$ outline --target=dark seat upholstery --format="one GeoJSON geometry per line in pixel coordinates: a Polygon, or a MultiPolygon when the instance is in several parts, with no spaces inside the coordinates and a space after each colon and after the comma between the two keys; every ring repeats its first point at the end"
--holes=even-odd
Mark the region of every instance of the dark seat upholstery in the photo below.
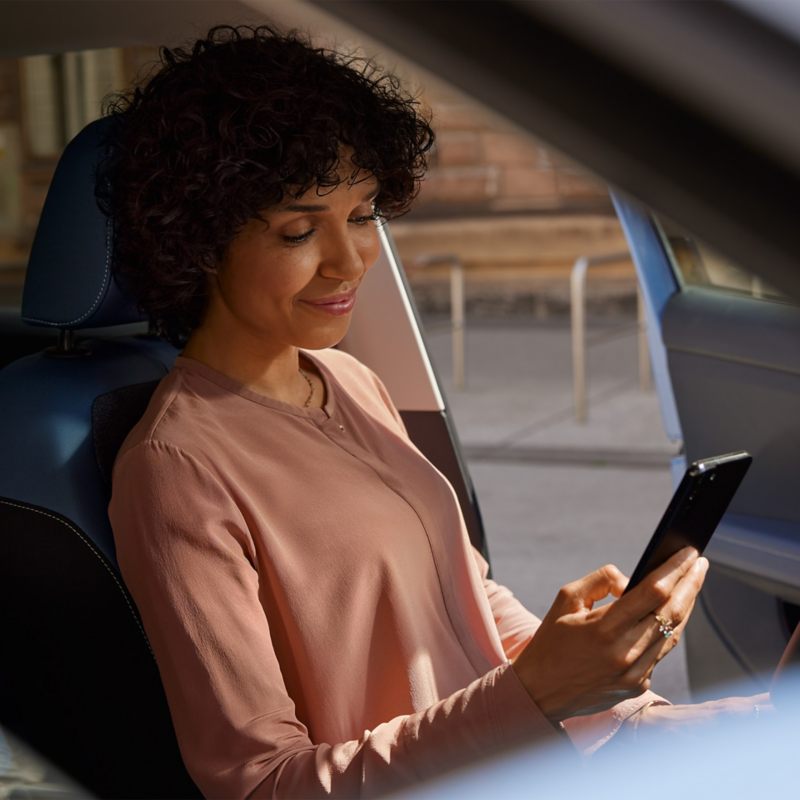
{"type": "MultiPolygon", "coordinates": [[[[133,336],[82,341],[89,353],[33,354],[0,370],[0,720],[93,793],[103,797],[200,797],[182,764],[155,661],[134,604],[119,575],[107,512],[111,466],[122,440],[141,415],[158,381],[168,372],[177,351],[159,340],[133,336]]],[[[91,124],[68,147],[59,164],[41,217],[26,278],[22,317],[30,324],[71,330],[127,324],[140,319],[134,303],[116,285],[110,275],[111,227],[95,203],[94,172],[105,122],[91,124]]]]}

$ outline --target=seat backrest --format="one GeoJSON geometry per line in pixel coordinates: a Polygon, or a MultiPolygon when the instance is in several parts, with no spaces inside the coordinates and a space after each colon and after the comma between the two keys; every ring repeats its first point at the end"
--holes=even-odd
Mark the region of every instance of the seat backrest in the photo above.
{"type": "MultiPolygon", "coordinates": [[[[0,371],[0,632],[0,721],[92,792],[103,797],[201,797],[182,762],[154,658],[134,604],[120,576],[107,511],[111,466],[123,439],[142,414],[158,382],[170,369],[177,351],[170,344],[143,336],[82,340],[83,350],[67,348],[71,337],[63,335],[61,351],[35,353],[12,363],[0,371]]],[[[116,284],[111,276],[112,228],[97,206],[93,184],[107,120],[88,126],[65,150],[48,193],[27,271],[22,316],[29,324],[73,331],[140,321],[135,303],[116,284]]]]}

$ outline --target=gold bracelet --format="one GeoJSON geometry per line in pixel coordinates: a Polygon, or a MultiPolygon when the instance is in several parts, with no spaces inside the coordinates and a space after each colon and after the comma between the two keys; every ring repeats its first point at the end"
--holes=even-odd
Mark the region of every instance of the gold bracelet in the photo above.
{"type": "Polygon", "coordinates": [[[649,701],[636,712],[636,717],[634,721],[633,728],[633,743],[637,745],[637,733],[639,724],[642,716],[645,711],[653,705],[654,705],[655,701],[649,701]]]}

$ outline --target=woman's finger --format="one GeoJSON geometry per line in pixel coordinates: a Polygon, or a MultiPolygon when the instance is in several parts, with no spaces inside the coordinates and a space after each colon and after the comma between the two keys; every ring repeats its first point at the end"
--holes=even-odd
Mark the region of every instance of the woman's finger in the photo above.
{"type": "Polygon", "coordinates": [[[695,599],[702,585],[709,564],[705,558],[701,558],[693,564],[692,568],[678,585],[667,603],[649,614],[634,627],[627,642],[632,663],[641,662],[643,672],[651,669],[677,644],[694,607],[695,599]]]}
{"type": "Polygon", "coordinates": [[[642,620],[636,631],[639,637],[631,651],[642,653],[636,660],[637,670],[644,674],[649,674],[658,662],[668,654],[679,642],[683,631],[692,613],[697,592],[707,569],[707,561],[702,559],[695,564],[692,571],[687,577],[690,583],[694,584],[683,596],[673,597],[668,605],[642,620]]]}
{"type": "Polygon", "coordinates": [[[662,614],[654,614],[642,621],[637,628],[639,638],[633,649],[641,654],[637,660],[643,673],[650,673],[658,662],[679,643],[682,633],[688,621],[694,606],[693,601],[686,611],[681,614],[680,620],[671,618],[666,611],[662,614]],[[658,617],[665,621],[661,622],[658,617]]]}
{"type": "Polygon", "coordinates": [[[675,588],[667,602],[644,617],[637,629],[640,634],[646,629],[654,629],[667,638],[668,630],[660,630],[661,627],[676,629],[688,619],[697,596],[703,584],[708,567],[708,559],[702,558],[697,560],[688,572],[675,588]]]}
{"type": "Polygon", "coordinates": [[[694,606],[695,601],[701,589],[709,567],[709,561],[704,558],[699,558],[692,566],[689,571],[676,587],[668,602],[652,613],[656,617],[661,617],[669,621],[674,628],[684,625],[688,619],[694,606]]]}
{"type": "Polygon", "coordinates": [[[627,579],[615,565],[607,565],[578,580],[564,586],[560,591],[552,607],[560,615],[574,613],[582,609],[591,608],[593,604],[602,600],[610,594],[619,597],[627,584],[627,579]]]}
{"type": "Polygon", "coordinates": [[[625,672],[630,676],[639,676],[637,680],[648,677],[659,660],[677,644],[686,621],[671,625],[672,632],[669,637],[665,637],[665,632],[660,630],[662,626],[654,614],[639,622],[626,638],[620,642],[626,653],[625,661],[627,665],[625,672]]]}
{"type": "Polygon", "coordinates": [[[644,628],[639,639],[631,651],[631,655],[638,651],[640,655],[634,659],[625,674],[623,680],[631,689],[638,688],[642,691],[648,689],[654,668],[679,642],[683,631],[687,623],[694,605],[694,602],[680,623],[672,627],[672,632],[668,637],[660,629],[661,625],[653,615],[650,621],[643,620],[640,626],[644,628]]]}
{"type": "Polygon", "coordinates": [[[764,720],[758,721],[761,716],[768,715],[773,711],[768,694],[750,697],[732,697],[698,704],[684,705],[652,705],[642,715],[637,726],[640,740],[644,737],[661,734],[665,732],[690,734],[694,737],[712,733],[721,725],[730,725],[731,722],[752,720],[751,724],[758,726],[763,724],[764,720]]]}
{"type": "Polygon", "coordinates": [[[623,618],[630,624],[631,619],[637,622],[664,605],[668,601],[679,583],[687,575],[699,558],[697,550],[693,548],[684,548],[669,559],[662,565],[645,577],[642,582],[614,604],[614,616],[620,618],[620,623],[624,625],[623,618]]]}

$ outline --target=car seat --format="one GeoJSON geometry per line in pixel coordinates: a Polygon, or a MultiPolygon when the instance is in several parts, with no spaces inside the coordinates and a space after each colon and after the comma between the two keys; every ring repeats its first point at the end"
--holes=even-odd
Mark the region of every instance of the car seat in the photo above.
{"type": "Polygon", "coordinates": [[[157,383],[169,371],[177,351],[169,344],[148,335],[79,339],[74,332],[142,321],[134,301],[117,286],[110,272],[114,230],[95,200],[95,172],[108,119],[89,124],[67,147],[56,169],[33,245],[24,288],[22,315],[27,324],[58,329],[58,345],[15,361],[0,371],[0,648],[0,721],[94,794],[110,798],[201,797],[182,763],[156,663],[136,608],[120,576],[107,511],[112,463],[124,438],[143,413],[157,383]]]}

